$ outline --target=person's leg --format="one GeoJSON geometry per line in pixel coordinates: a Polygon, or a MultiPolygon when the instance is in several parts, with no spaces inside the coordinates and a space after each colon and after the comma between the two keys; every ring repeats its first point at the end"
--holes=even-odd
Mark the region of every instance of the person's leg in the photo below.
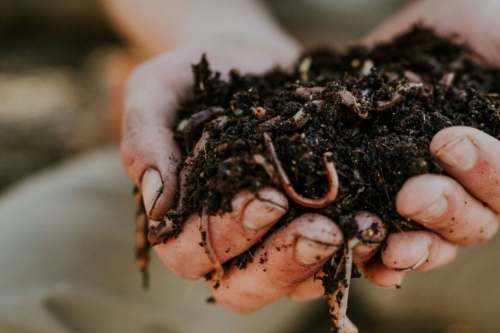
{"type": "Polygon", "coordinates": [[[173,276],[154,256],[151,265],[151,288],[145,292],[141,290],[141,280],[134,261],[134,217],[135,205],[132,194],[132,185],[122,170],[117,149],[109,149],[89,154],[29,179],[4,194],[0,200],[0,332],[184,332],[188,333],[209,332],[286,332],[300,317],[306,308],[285,300],[280,301],[253,315],[235,315],[216,305],[205,304],[205,299],[209,296],[203,281],[189,282],[173,276]]]}

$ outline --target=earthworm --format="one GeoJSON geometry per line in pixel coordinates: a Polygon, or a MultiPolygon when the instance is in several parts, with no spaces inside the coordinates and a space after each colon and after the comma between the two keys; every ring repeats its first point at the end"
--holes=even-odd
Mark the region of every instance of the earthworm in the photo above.
{"type": "Polygon", "coordinates": [[[456,75],[452,72],[448,72],[444,74],[440,81],[440,83],[444,84],[446,87],[446,89],[450,89],[449,88],[453,83],[455,76],[456,75]]]}
{"type": "Polygon", "coordinates": [[[329,152],[323,153],[323,159],[327,175],[329,188],[327,192],[323,197],[316,199],[304,198],[297,193],[292,186],[289,179],[284,171],[278,158],[277,157],[273,143],[270,134],[266,132],[263,134],[267,150],[271,156],[278,173],[281,184],[286,192],[290,197],[293,200],[298,204],[306,207],[319,209],[324,207],[329,203],[335,200],[338,192],[338,177],[333,162],[328,161],[333,154],[329,152]]]}
{"type": "Polygon", "coordinates": [[[361,231],[355,236],[351,237],[347,242],[345,247],[344,264],[344,278],[340,283],[339,287],[329,298],[329,307],[333,320],[334,327],[338,333],[357,333],[358,331],[354,324],[349,319],[346,315],[349,292],[351,281],[353,258],[353,249],[359,243],[367,245],[379,245],[386,239],[388,232],[387,227],[380,221],[374,221],[369,228],[361,231]]]}
{"type": "Polygon", "coordinates": [[[338,93],[341,99],[341,103],[346,106],[348,107],[358,115],[361,119],[365,119],[367,118],[369,114],[368,110],[366,110],[366,108],[362,108],[356,97],[350,92],[346,90],[342,90],[338,93]]]}
{"type": "Polygon", "coordinates": [[[206,253],[215,271],[215,273],[212,277],[213,280],[215,280],[215,288],[218,288],[220,281],[223,276],[224,272],[223,268],[215,253],[211,244],[210,236],[209,231],[209,215],[206,211],[206,207],[202,208],[201,222],[202,242],[206,253]]]}
{"type": "Polygon", "coordinates": [[[169,211],[162,221],[157,226],[149,228],[148,239],[153,246],[166,242],[166,241],[175,229],[173,221],[167,217],[168,213],[172,213],[172,212],[180,214],[183,208],[183,204],[186,194],[185,188],[188,174],[191,172],[194,160],[205,147],[205,143],[209,136],[208,132],[204,131],[201,138],[197,143],[193,150],[193,156],[188,157],[185,161],[184,166],[181,171],[179,177],[179,196],[176,207],[175,209],[169,211]]]}
{"type": "Polygon", "coordinates": [[[295,92],[296,94],[302,97],[307,98],[309,99],[313,94],[317,93],[321,93],[325,88],[326,87],[300,87],[295,90],[295,92]]]}
{"type": "Polygon", "coordinates": [[[404,72],[404,76],[407,78],[410,83],[422,83],[424,82],[421,76],[412,71],[408,70],[405,70],[404,72]]]}
{"type": "Polygon", "coordinates": [[[141,273],[142,277],[142,283],[143,289],[147,289],[149,284],[149,276],[148,271],[149,259],[149,255],[150,245],[147,238],[148,228],[148,217],[144,205],[142,196],[140,194],[138,189],[136,187],[135,194],[137,203],[136,220],[135,244],[136,252],[136,263],[141,273]]]}
{"type": "Polygon", "coordinates": [[[407,83],[402,86],[398,89],[396,91],[393,95],[393,98],[389,101],[379,101],[376,107],[372,107],[372,110],[377,111],[383,111],[391,108],[406,98],[406,94],[408,93],[414,88],[420,91],[424,88],[422,83],[407,83]]]}
{"type": "Polygon", "coordinates": [[[321,111],[327,101],[320,100],[316,100],[305,103],[301,109],[290,118],[283,121],[281,121],[282,117],[278,116],[271,119],[258,125],[256,130],[259,132],[265,132],[282,127],[288,130],[295,130],[300,128],[304,126],[311,118],[310,112],[307,111],[314,107],[316,112],[321,111]]]}
{"type": "Polygon", "coordinates": [[[329,298],[329,306],[333,321],[334,326],[339,333],[358,333],[358,330],[346,315],[349,292],[351,281],[353,258],[353,248],[361,241],[355,237],[348,240],[346,245],[345,262],[345,275],[344,280],[340,282],[340,286],[329,298]]]}
{"type": "Polygon", "coordinates": [[[212,107],[205,110],[199,112],[191,116],[185,125],[183,129],[183,136],[185,147],[187,152],[191,151],[194,139],[197,133],[200,133],[204,125],[208,122],[216,118],[225,111],[220,107],[212,107]]]}
{"type": "Polygon", "coordinates": [[[280,122],[282,118],[281,116],[277,116],[275,117],[270,119],[264,122],[259,124],[257,127],[257,131],[260,132],[266,132],[275,129],[279,127],[279,122],[280,122]]]}
{"type": "Polygon", "coordinates": [[[269,163],[263,155],[259,154],[255,154],[253,157],[254,162],[262,166],[268,175],[275,184],[279,184],[280,182],[279,178],[277,174],[276,169],[273,164],[269,163]]]}

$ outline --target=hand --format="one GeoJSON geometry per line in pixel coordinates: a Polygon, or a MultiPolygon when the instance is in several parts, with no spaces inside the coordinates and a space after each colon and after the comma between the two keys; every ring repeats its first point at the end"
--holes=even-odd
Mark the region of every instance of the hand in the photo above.
{"type": "MultiPolygon", "coordinates": [[[[400,283],[408,270],[428,270],[443,266],[455,257],[458,246],[468,246],[488,240],[496,233],[499,227],[500,197],[500,141],[478,130],[465,127],[451,127],[437,133],[430,144],[430,151],[443,165],[447,175],[423,175],[411,178],[404,185],[397,196],[396,207],[400,214],[425,226],[429,231],[398,233],[390,235],[381,256],[381,260],[372,262],[366,268],[366,274],[369,279],[382,286],[392,285],[396,282],[400,283]]],[[[493,14],[500,10],[500,3],[496,1],[427,0],[414,3],[376,30],[364,41],[368,44],[389,39],[405,30],[417,22],[434,27],[438,33],[444,34],[459,33],[487,65],[500,66],[500,39],[495,34],[499,24],[493,14]]]]}
{"type": "MultiPolygon", "coordinates": [[[[243,71],[257,72],[264,71],[279,63],[286,66],[296,59],[296,50],[286,58],[278,58],[275,53],[262,51],[273,49],[248,41],[220,38],[201,44],[187,45],[144,64],[129,79],[126,92],[122,146],[122,159],[127,172],[139,187],[152,225],[157,225],[169,209],[173,207],[177,184],[176,171],[181,155],[173,139],[172,128],[178,103],[187,96],[193,83],[189,65],[197,62],[202,53],[206,52],[212,67],[224,73],[231,67],[236,67],[243,71]]],[[[251,312],[285,295],[295,300],[306,300],[321,297],[324,291],[320,281],[315,281],[313,276],[343,243],[342,232],[334,222],[322,215],[308,214],[297,218],[285,227],[270,235],[254,255],[254,260],[244,271],[233,266],[225,272],[219,288],[213,288],[213,282],[209,282],[217,302],[237,312],[251,312]]],[[[210,217],[209,234],[215,256],[222,263],[232,260],[236,256],[244,252],[261,239],[285,213],[288,207],[288,200],[282,193],[272,188],[263,188],[256,196],[249,191],[241,191],[232,201],[233,212],[210,217]]],[[[200,217],[195,213],[184,221],[180,236],[154,247],[159,257],[174,273],[188,279],[196,279],[204,276],[214,269],[201,243],[200,217]]],[[[386,233],[380,232],[380,243],[370,245],[358,244],[354,249],[354,262],[360,267],[378,251],[386,233]]],[[[378,218],[368,213],[360,213],[357,217],[360,230],[369,229],[378,218]]]]}

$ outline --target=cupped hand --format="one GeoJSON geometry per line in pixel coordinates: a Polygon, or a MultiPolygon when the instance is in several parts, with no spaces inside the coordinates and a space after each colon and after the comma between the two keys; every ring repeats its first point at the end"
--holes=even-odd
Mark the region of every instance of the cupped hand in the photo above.
{"type": "MultiPolygon", "coordinates": [[[[490,239],[498,231],[500,218],[500,141],[476,129],[465,127],[451,127],[437,132],[430,145],[430,151],[443,165],[446,175],[422,175],[411,178],[403,186],[397,196],[396,207],[399,214],[421,224],[428,230],[390,234],[380,259],[369,263],[365,269],[367,277],[372,281],[382,286],[389,286],[401,282],[407,271],[414,270],[423,271],[440,267],[453,260],[456,255],[457,247],[473,245],[490,239]]],[[[385,41],[406,30],[417,22],[435,28],[437,32],[445,36],[458,33],[476,52],[480,61],[492,66],[500,66],[500,39],[496,33],[499,23],[494,14],[500,10],[499,1],[426,0],[415,2],[383,24],[364,40],[369,46],[380,41],[385,41]]]]}
{"type": "MultiPolygon", "coordinates": [[[[125,95],[121,150],[122,158],[126,171],[140,189],[151,226],[155,226],[162,221],[167,211],[174,207],[175,196],[178,186],[177,169],[181,156],[171,129],[176,121],[175,116],[179,103],[189,96],[193,82],[190,65],[199,61],[201,54],[206,53],[213,69],[226,74],[230,68],[237,68],[244,72],[261,73],[277,65],[288,66],[297,58],[298,49],[293,45],[276,45],[226,37],[221,37],[181,47],[143,64],[131,75],[126,88],[125,95]]],[[[243,271],[233,265],[226,271],[217,289],[212,281],[208,283],[218,303],[238,312],[252,312],[285,295],[295,300],[307,300],[320,297],[324,292],[321,282],[313,277],[344,242],[342,232],[332,220],[318,214],[307,214],[298,217],[286,226],[269,235],[253,255],[253,259],[243,271]]],[[[260,189],[256,195],[246,190],[236,195],[232,202],[232,212],[210,217],[208,233],[215,257],[224,264],[246,251],[261,239],[286,212],[289,203],[285,195],[273,188],[260,189]]],[[[202,240],[200,231],[201,217],[194,213],[184,221],[180,235],[154,247],[155,251],[166,266],[179,276],[189,279],[201,278],[213,270],[213,264],[200,244],[202,240]]],[[[354,249],[354,262],[359,266],[367,262],[379,249],[387,233],[381,232],[377,243],[357,245],[354,249]]],[[[360,232],[371,227],[374,222],[380,222],[379,218],[367,213],[361,213],[356,217],[360,232]]]]}

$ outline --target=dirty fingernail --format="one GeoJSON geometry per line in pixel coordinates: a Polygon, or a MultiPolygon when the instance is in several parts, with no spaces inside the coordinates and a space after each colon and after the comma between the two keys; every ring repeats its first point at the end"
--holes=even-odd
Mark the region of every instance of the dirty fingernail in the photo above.
{"type": "Polygon", "coordinates": [[[428,259],[429,255],[429,250],[426,250],[426,251],[422,257],[416,263],[410,267],[402,269],[398,269],[396,270],[401,271],[405,272],[415,270],[422,266],[428,259]]]}
{"type": "Polygon", "coordinates": [[[467,136],[462,136],[464,137],[457,138],[446,144],[435,153],[435,156],[443,163],[447,166],[453,169],[460,171],[464,171],[468,170],[474,166],[476,162],[477,158],[477,150],[473,143],[467,136]]]}
{"type": "Polygon", "coordinates": [[[445,197],[441,197],[441,198],[426,208],[416,213],[410,215],[409,217],[420,222],[428,222],[439,218],[445,214],[448,208],[448,202],[445,197]]]}
{"type": "Polygon", "coordinates": [[[253,199],[247,206],[244,211],[242,218],[242,222],[245,228],[251,231],[257,231],[267,227],[275,223],[285,214],[286,210],[285,208],[275,203],[270,201],[257,199],[253,199]]]}
{"type": "Polygon", "coordinates": [[[296,261],[300,264],[306,266],[313,265],[318,263],[331,256],[339,249],[339,245],[334,245],[322,243],[317,242],[303,237],[299,237],[295,245],[295,249],[294,256],[296,261]]]}
{"type": "Polygon", "coordinates": [[[163,191],[163,185],[161,177],[158,171],[154,169],[149,169],[144,172],[142,180],[142,190],[144,206],[149,217],[151,213],[154,208],[156,201],[163,191]]]}

